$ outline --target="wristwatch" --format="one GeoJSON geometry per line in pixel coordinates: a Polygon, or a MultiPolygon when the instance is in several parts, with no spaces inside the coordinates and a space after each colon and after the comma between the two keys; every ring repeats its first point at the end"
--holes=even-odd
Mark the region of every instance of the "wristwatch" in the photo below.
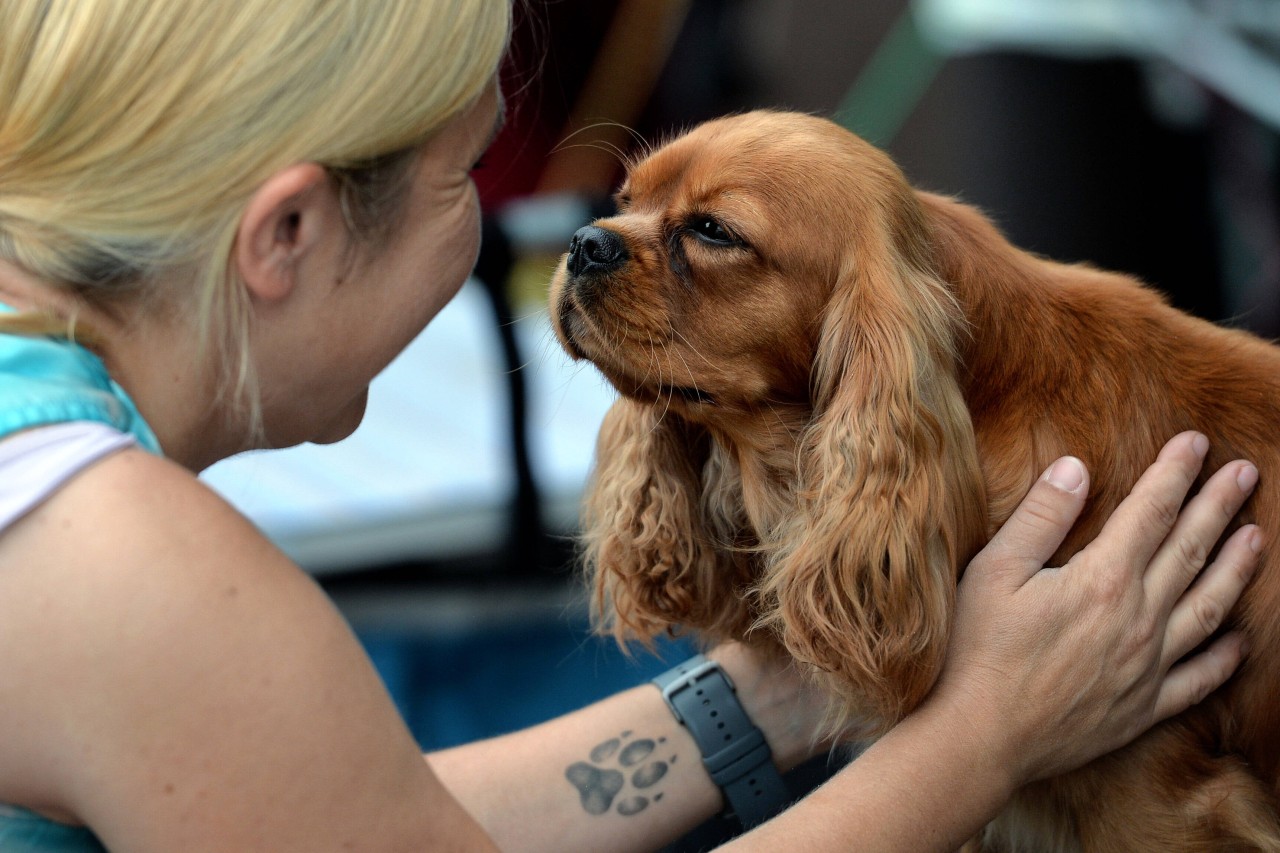
{"type": "Polygon", "coordinates": [[[746,830],[778,814],[791,800],[790,792],[773,763],[770,749],[762,733],[749,718],[737,699],[733,683],[717,662],[698,654],[652,680],[661,690],[663,697],[678,721],[689,731],[700,750],[704,764],[713,781],[722,789],[729,808],[746,830]]]}

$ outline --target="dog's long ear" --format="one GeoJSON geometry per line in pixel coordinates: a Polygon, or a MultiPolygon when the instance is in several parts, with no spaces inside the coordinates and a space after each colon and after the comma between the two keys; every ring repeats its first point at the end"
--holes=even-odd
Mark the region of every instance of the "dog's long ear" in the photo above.
{"type": "Polygon", "coordinates": [[[599,435],[595,470],[588,485],[583,516],[584,563],[593,589],[593,604],[597,625],[621,640],[636,638],[646,640],[678,626],[695,629],[711,640],[743,634],[754,620],[746,601],[747,571],[744,557],[722,542],[724,531],[713,531],[704,497],[704,472],[710,456],[710,440],[703,429],[656,408],[621,398],[607,413],[599,435]]]}
{"type": "Polygon", "coordinates": [[[814,374],[815,417],[802,446],[796,512],[779,531],[781,539],[760,591],[773,608],[767,620],[791,654],[827,674],[822,680],[850,706],[862,710],[873,725],[891,725],[925,696],[940,668],[949,631],[959,564],[974,554],[985,532],[984,498],[972,425],[957,380],[958,344],[965,331],[959,307],[949,289],[927,266],[928,241],[918,208],[911,207],[917,224],[908,237],[888,225],[878,239],[865,237],[849,253],[824,316],[814,374]]]}

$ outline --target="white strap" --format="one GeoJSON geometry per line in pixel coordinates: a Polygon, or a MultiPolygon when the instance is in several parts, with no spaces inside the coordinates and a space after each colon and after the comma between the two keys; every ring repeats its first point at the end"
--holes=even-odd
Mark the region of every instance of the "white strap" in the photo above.
{"type": "Polygon", "coordinates": [[[105,424],[88,421],[75,421],[44,426],[15,434],[0,441],[0,531],[2,531],[49,497],[75,475],[103,457],[118,450],[136,445],[134,438],[105,424]]]}

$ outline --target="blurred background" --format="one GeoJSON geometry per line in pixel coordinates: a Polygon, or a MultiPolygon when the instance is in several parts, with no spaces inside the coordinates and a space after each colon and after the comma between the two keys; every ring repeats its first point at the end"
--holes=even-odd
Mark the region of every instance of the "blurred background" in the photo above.
{"type": "MultiPolygon", "coordinates": [[[[424,749],[446,746],[535,723],[654,675],[692,652],[689,640],[675,638],[629,656],[589,631],[585,593],[574,572],[573,534],[596,429],[614,394],[589,367],[569,363],[551,336],[544,306],[549,275],[575,228],[606,212],[624,158],[700,120],[761,105],[828,115],[892,153],[914,184],[979,205],[1022,247],[1065,261],[1085,261],[1138,275],[1187,311],[1274,337],[1280,327],[1280,0],[622,0],[517,0],[517,26],[505,78],[509,124],[476,175],[485,214],[485,240],[476,274],[457,299],[374,384],[365,425],[343,444],[237,457],[209,469],[204,478],[239,506],[328,589],[360,635],[424,749]]],[[[730,830],[709,824],[677,847],[700,850],[730,830]]],[[[799,792],[828,770],[822,761],[791,779],[799,792]]]]}

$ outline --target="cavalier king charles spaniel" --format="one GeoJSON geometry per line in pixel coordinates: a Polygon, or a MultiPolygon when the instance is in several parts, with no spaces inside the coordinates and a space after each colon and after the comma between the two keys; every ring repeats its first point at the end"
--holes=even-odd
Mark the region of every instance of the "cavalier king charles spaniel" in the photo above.
{"type": "MultiPolygon", "coordinates": [[[[1206,471],[1239,457],[1256,461],[1265,477],[1238,519],[1280,530],[1280,349],[1243,332],[1218,327],[1175,310],[1158,294],[1124,275],[1046,260],[1013,247],[981,213],[954,200],[914,190],[886,155],[829,121],[799,114],[756,112],[705,123],[634,163],[617,197],[619,213],[578,231],[556,274],[550,299],[557,337],[572,356],[592,361],[621,394],[603,423],[584,511],[584,549],[599,614],[619,637],[649,638],[679,626],[712,643],[732,637],[794,658],[832,695],[843,716],[874,732],[890,727],[927,694],[944,659],[959,572],[1009,515],[1048,463],[1067,452],[1081,456],[1093,475],[1089,505],[1054,560],[1059,566],[1095,535],[1170,435],[1190,428],[1207,432],[1213,444],[1206,471]]],[[[1115,754],[1025,789],[974,845],[989,850],[1183,851],[1280,849],[1280,581],[1270,555],[1232,617],[1252,640],[1251,657],[1224,689],[1115,754]]]]}

